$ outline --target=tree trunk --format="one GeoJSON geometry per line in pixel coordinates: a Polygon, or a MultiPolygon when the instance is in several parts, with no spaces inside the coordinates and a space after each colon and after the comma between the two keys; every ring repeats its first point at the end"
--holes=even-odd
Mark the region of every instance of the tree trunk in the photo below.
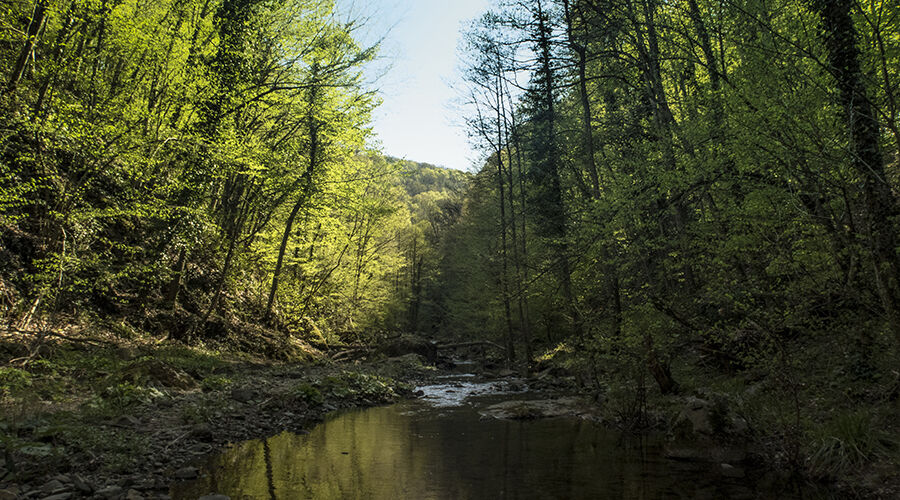
{"type": "Polygon", "coordinates": [[[591,196],[598,199],[600,192],[600,185],[595,156],[595,148],[591,123],[592,115],[589,95],[587,85],[586,67],[587,63],[587,48],[584,43],[579,43],[575,38],[575,32],[574,20],[568,0],[562,0],[566,22],[566,27],[568,42],[571,51],[575,53],[578,78],[579,99],[582,110],[582,136],[584,163],[591,181],[591,196]]]}
{"type": "Polygon", "coordinates": [[[855,2],[851,0],[813,0],[813,7],[821,17],[831,73],[836,80],[840,101],[844,108],[850,137],[851,163],[862,179],[863,196],[866,213],[865,231],[874,263],[874,274],[877,291],[896,339],[900,344],[900,289],[894,220],[897,215],[897,202],[885,175],[883,155],[880,146],[880,126],[868,96],[860,63],[860,52],[857,45],[857,34],[851,14],[855,2]]]}
{"type": "Polygon", "coordinates": [[[24,74],[27,67],[28,60],[32,57],[37,37],[43,27],[46,14],[47,6],[46,0],[38,0],[33,12],[32,17],[25,31],[26,37],[25,41],[13,68],[7,87],[7,92],[10,93],[14,92],[24,74]]]}

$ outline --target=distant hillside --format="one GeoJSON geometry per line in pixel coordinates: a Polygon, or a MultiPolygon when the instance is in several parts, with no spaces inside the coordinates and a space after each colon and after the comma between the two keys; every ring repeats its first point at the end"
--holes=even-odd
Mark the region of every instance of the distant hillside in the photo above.
{"type": "Polygon", "coordinates": [[[396,161],[402,163],[403,171],[401,183],[411,198],[425,191],[451,192],[460,193],[464,191],[472,177],[470,173],[426,163],[417,162],[388,157],[388,161],[396,161]]]}

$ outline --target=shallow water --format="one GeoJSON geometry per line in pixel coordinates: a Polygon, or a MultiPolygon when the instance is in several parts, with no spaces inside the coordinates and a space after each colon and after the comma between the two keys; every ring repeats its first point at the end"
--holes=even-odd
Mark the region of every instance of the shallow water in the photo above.
{"type": "Polygon", "coordinates": [[[501,385],[460,380],[422,388],[426,395],[422,400],[341,413],[316,426],[308,435],[283,434],[266,439],[241,443],[210,459],[202,480],[173,486],[172,495],[179,500],[216,492],[236,498],[321,499],[369,498],[374,499],[536,499],[564,498],[633,499],[677,498],[706,499],[733,498],[829,498],[821,492],[768,485],[760,491],[752,473],[744,478],[725,477],[719,464],[677,462],[664,458],[662,440],[653,438],[627,437],[584,420],[563,418],[523,421],[500,420],[479,416],[479,407],[514,397],[501,385]]]}

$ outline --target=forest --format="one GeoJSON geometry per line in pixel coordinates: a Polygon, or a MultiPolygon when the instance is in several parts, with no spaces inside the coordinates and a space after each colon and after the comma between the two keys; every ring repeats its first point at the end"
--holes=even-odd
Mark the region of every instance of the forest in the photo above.
{"type": "MultiPolygon", "coordinates": [[[[708,401],[714,415],[739,415],[768,461],[817,479],[846,479],[860,495],[898,487],[900,417],[900,3],[882,0],[495,0],[488,11],[465,27],[460,52],[467,134],[483,159],[473,174],[391,157],[379,152],[371,118],[380,98],[365,69],[379,57],[379,45],[359,42],[365,21],[340,15],[334,0],[0,0],[0,351],[0,398],[7,412],[27,421],[36,387],[71,375],[51,353],[78,339],[101,338],[104,346],[123,341],[208,353],[230,352],[292,362],[371,352],[401,335],[442,343],[479,344],[493,363],[526,377],[541,374],[571,378],[579,390],[606,408],[609,421],[632,432],[665,428],[685,397],[708,401]]],[[[29,437],[20,429],[4,438],[7,468],[29,437]]]]}

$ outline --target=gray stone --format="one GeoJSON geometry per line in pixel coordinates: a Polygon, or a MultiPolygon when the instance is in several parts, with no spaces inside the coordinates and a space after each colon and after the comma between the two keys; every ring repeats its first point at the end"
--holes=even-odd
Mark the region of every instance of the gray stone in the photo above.
{"type": "Polygon", "coordinates": [[[422,355],[414,353],[410,353],[403,355],[389,358],[388,362],[399,364],[416,367],[415,366],[423,365],[428,361],[422,355]]]}
{"type": "Polygon", "coordinates": [[[184,467],[174,472],[174,478],[182,480],[188,480],[198,478],[199,472],[196,467],[184,467]]]}
{"type": "Polygon", "coordinates": [[[205,495],[200,497],[198,500],[230,500],[232,499],[228,496],[220,494],[208,494],[210,495],[205,495]]]}
{"type": "Polygon", "coordinates": [[[136,490],[134,489],[129,489],[124,498],[124,500],[144,500],[144,498],[142,494],[136,490]]]}
{"type": "Polygon", "coordinates": [[[16,500],[19,496],[19,492],[17,488],[12,487],[5,489],[0,489],[0,500],[16,500]]]}
{"type": "Polygon", "coordinates": [[[570,397],[549,400],[507,401],[492,405],[481,411],[481,415],[501,419],[530,419],[581,415],[585,413],[582,403],[579,399],[570,397]]]}
{"type": "Polygon", "coordinates": [[[710,405],[707,401],[692,397],[687,400],[684,408],[676,419],[676,428],[686,428],[696,434],[712,435],[714,431],[710,416],[710,405]]]}
{"type": "Polygon", "coordinates": [[[437,359],[437,347],[435,343],[428,339],[411,335],[404,335],[392,341],[392,342],[384,348],[384,353],[389,357],[398,357],[412,353],[420,355],[429,363],[434,363],[437,359]]]}
{"type": "Polygon", "coordinates": [[[709,455],[702,450],[697,448],[669,448],[667,447],[664,453],[665,457],[672,460],[695,462],[703,462],[709,460],[709,455]]]}
{"type": "Polygon", "coordinates": [[[48,493],[52,493],[64,488],[66,486],[62,482],[56,479],[52,479],[52,480],[44,484],[40,489],[44,492],[48,493]]]}
{"type": "Polygon", "coordinates": [[[113,500],[118,498],[125,491],[122,487],[113,485],[112,486],[108,486],[96,491],[95,493],[95,497],[107,500],[113,500]]]}
{"type": "Polygon", "coordinates": [[[720,466],[720,470],[723,476],[727,477],[736,478],[741,478],[745,477],[745,473],[743,469],[735,467],[727,463],[721,463],[720,466]]]}
{"type": "Polygon", "coordinates": [[[194,426],[191,430],[191,436],[196,439],[203,442],[210,442],[213,438],[213,434],[211,426],[207,424],[199,424],[194,426]]]}
{"type": "Polygon", "coordinates": [[[93,487],[89,484],[81,477],[78,475],[73,475],[73,483],[76,489],[82,493],[89,494],[93,492],[93,487]]]}
{"type": "Polygon", "coordinates": [[[249,402],[255,398],[257,394],[255,390],[248,388],[239,388],[231,391],[231,398],[236,401],[240,402],[245,403],[249,402]]]}
{"type": "Polygon", "coordinates": [[[508,385],[509,390],[513,392],[522,392],[527,388],[526,384],[519,380],[511,380],[508,385]]]}
{"type": "Polygon", "coordinates": [[[141,421],[137,418],[133,416],[129,415],[122,415],[116,420],[115,425],[123,427],[137,427],[141,425],[141,421]]]}
{"type": "Polygon", "coordinates": [[[55,494],[43,498],[43,500],[68,500],[74,497],[74,493],[70,492],[65,492],[61,493],[55,494]]]}

